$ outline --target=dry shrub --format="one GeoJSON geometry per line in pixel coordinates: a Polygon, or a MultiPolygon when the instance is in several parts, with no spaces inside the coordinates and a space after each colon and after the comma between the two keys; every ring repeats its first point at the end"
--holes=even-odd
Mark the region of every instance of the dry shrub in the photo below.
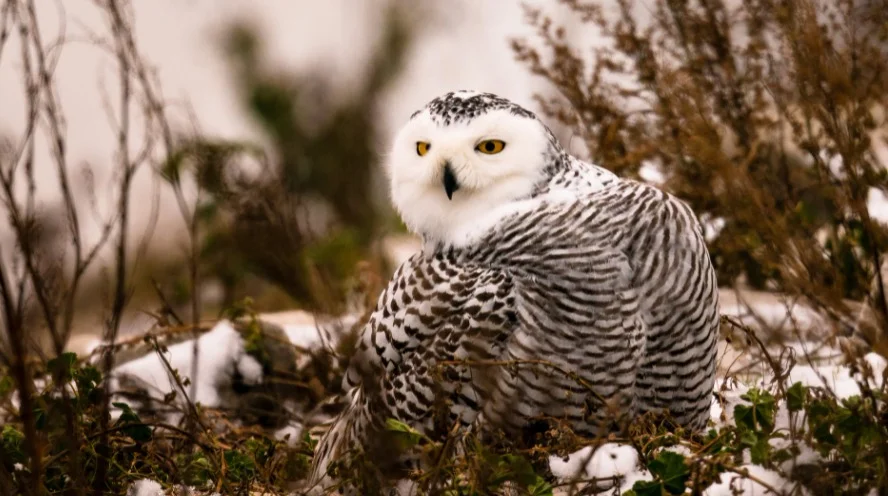
{"type": "Polygon", "coordinates": [[[886,191],[886,89],[888,81],[888,11],[875,2],[794,0],[790,1],[753,0],[748,2],[659,0],[643,6],[626,0],[617,0],[617,8],[605,10],[599,3],[562,0],[587,30],[600,30],[606,46],[591,49],[591,61],[581,55],[590,51],[569,39],[568,32],[537,11],[528,9],[528,19],[537,29],[543,47],[524,41],[513,41],[514,52],[536,74],[552,82],[561,96],[540,101],[546,115],[571,127],[587,148],[591,160],[622,175],[636,177],[644,166],[662,173],[663,187],[688,201],[708,227],[711,253],[723,287],[743,283],[755,288],[776,289],[801,298],[828,317],[833,330],[847,331],[857,317],[848,300],[869,301],[883,329],[887,308],[880,271],[887,242],[885,226],[873,219],[867,207],[868,196],[886,191]]]}

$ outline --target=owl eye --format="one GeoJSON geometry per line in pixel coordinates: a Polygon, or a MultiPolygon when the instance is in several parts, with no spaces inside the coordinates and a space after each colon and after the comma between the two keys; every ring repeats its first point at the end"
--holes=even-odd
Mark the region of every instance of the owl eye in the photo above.
{"type": "Polygon", "coordinates": [[[430,143],[426,142],[421,142],[421,141],[416,143],[416,149],[417,153],[419,156],[423,156],[427,154],[431,146],[430,143]]]}
{"type": "Polygon", "coordinates": [[[501,152],[504,148],[506,144],[500,140],[486,140],[481,142],[476,146],[476,150],[482,153],[487,154],[496,154],[501,152]]]}

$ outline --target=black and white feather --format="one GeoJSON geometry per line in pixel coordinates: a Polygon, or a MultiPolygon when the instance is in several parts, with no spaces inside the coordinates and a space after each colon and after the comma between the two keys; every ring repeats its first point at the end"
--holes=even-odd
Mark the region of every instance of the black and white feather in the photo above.
{"type": "Polygon", "coordinates": [[[547,127],[530,112],[496,95],[463,91],[442,95],[414,114],[396,138],[388,161],[392,200],[408,227],[424,239],[423,251],[410,258],[395,273],[366,326],[346,377],[351,403],[317,446],[311,482],[324,484],[328,465],[355,449],[365,450],[391,417],[434,437],[443,435],[456,423],[515,433],[540,415],[565,420],[580,433],[596,436],[611,427],[616,413],[631,416],[653,411],[668,411],[679,424],[697,430],[707,423],[715,371],[718,306],[716,278],[697,218],[685,203],[649,185],[620,178],[602,168],[568,156],[547,127]],[[481,153],[478,145],[492,139],[506,144],[497,154],[481,153]],[[417,153],[417,143],[428,144],[426,154],[417,153]]]}

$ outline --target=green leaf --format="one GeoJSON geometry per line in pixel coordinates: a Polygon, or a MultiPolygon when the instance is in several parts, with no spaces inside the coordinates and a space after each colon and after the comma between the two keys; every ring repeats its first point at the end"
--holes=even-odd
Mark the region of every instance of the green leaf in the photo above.
{"type": "Polygon", "coordinates": [[[819,399],[811,402],[808,407],[807,411],[808,415],[808,422],[811,433],[816,441],[822,445],[818,447],[820,452],[828,452],[829,448],[838,444],[838,440],[833,434],[833,422],[831,418],[836,406],[831,400],[825,399],[819,399]]]}
{"type": "Polygon", "coordinates": [[[536,481],[527,487],[528,491],[531,496],[553,496],[553,489],[551,485],[543,478],[537,475],[536,481]]]}
{"type": "Polygon", "coordinates": [[[255,462],[251,457],[246,454],[236,450],[228,450],[224,452],[224,457],[228,470],[227,478],[237,483],[249,481],[256,477],[257,467],[255,462]]]}
{"type": "Polygon", "coordinates": [[[756,464],[763,464],[769,462],[771,455],[771,446],[768,437],[765,436],[757,438],[755,442],[750,449],[750,453],[751,461],[756,464]]]}
{"type": "Polygon", "coordinates": [[[77,386],[78,395],[82,398],[88,397],[94,391],[96,387],[101,381],[101,374],[98,369],[92,366],[85,366],[74,371],[74,379],[77,386]]]}
{"type": "Polygon", "coordinates": [[[741,445],[748,447],[754,446],[758,441],[758,437],[755,431],[749,430],[743,430],[739,435],[738,439],[741,445]]]}
{"type": "Polygon", "coordinates": [[[150,440],[153,434],[152,429],[147,425],[141,422],[140,418],[131,408],[128,404],[120,402],[114,402],[112,405],[122,410],[122,411],[115,425],[125,427],[120,430],[136,442],[144,442],[150,440]]]}
{"type": "Polygon", "coordinates": [[[648,469],[662,484],[664,489],[670,494],[682,494],[685,490],[685,486],[690,474],[690,472],[683,455],[670,451],[663,451],[659,453],[657,457],[648,464],[648,469]]]}
{"type": "Polygon", "coordinates": [[[501,457],[501,463],[506,469],[507,479],[529,489],[534,488],[531,494],[538,495],[551,495],[553,490],[551,486],[540,476],[535,472],[533,467],[527,459],[520,455],[506,454],[501,457]]]}
{"type": "Polygon", "coordinates": [[[406,424],[395,419],[390,418],[386,420],[386,427],[389,432],[393,434],[394,439],[398,444],[402,451],[413,447],[420,443],[425,438],[422,434],[406,424]]]}
{"type": "Polygon", "coordinates": [[[796,382],[786,391],[786,404],[788,411],[793,412],[801,411],[803,409],[805,400],[807,395],[807,387],[800,382],[796,382]]]}
{"type": "Polygon", "coordinates": [[[730,447],[730,440],[733,439],[729,436],[722,436],[720,432],[714,429],[710,429],[706,434],[704,445],[707,446],[706,453],[715,454],[725,449],[730,447]]]}
{"type": "Polygon", "coordinates": [[[632,489],[624,493],[624,496],[662,496],[666,491],[662,482],[657,480],[653,481],[636,481],[633,486],[632,489]]]}
{"type": "Polygon", "coordinates": [[[13,426],[8,424],[3,426],[2,433],[0,433],[0,451],[13,463],[20,463],[24,464],[26,460],[26,455],[24,451],[24,443],[25,439],[24,435],[13,426]]]}
{"type": "Polygon", "coordinates": [[[181,471],[182,482],[191,486],[199,487],[204,485],[212,479],[212,466],[204,453],[200,452],[194,453],[183,453],[179,454],[175,457],[176,465],[181,471]]]}
{"type": "Polygon", "coordinates": [[[770,433],[774,427],[774,417],[776,409],[776,402],[774,397],[768,392],[754,388],[741,395],[741,399],[748,401],[751,405],[737,405],[734,410],[735,424],[741,428],[747,428],[753,430],[760,430],[766,433],[770,433]]]}
{"type": "Polygon", "coordinates": [[[76,354],[71,352],[65,352],[47,362],[47,366],[50,373],[55,377],[62,381],[67,381],[72,377],[77,358],[76,354]]]}

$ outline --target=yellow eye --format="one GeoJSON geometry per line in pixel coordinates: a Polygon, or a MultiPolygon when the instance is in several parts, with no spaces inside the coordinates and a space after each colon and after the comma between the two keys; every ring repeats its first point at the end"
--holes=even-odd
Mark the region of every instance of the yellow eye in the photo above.
{"type": "Polygon", "coordinates": [[[423,156],[428,153],[428,152],[430,148],[430,143],[420,141],[416,143],[416,149],[417,153],[419,156],[423,156]]]}
{"type": "Polygon", "coordinates": [[[482,153],[487,154],[496,154],[501,152],[504,148],[506,144],[500,140],[486,140],[481,142],[476,146],[476,150],[482,153]]]}

